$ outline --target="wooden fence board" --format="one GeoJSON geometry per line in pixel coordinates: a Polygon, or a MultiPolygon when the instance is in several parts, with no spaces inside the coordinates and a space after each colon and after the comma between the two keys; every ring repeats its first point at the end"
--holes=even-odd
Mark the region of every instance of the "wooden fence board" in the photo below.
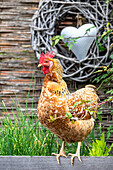
{"type": "Polygon", "coordinates": [[[77,158],[75,158],[73,167],[71,164],[70,157],[66,158],[61,157],[60,159],[61,161],[61,165],[58,165],[58,164],[55,157],[49,156],[42,156],[44,157],[38,156],[31,156],[33,157],[27,156],[0,156],[0,169],[3,170],[113,170],[113,157],[81,157],[82,161],[81,163],[77,158]]]}

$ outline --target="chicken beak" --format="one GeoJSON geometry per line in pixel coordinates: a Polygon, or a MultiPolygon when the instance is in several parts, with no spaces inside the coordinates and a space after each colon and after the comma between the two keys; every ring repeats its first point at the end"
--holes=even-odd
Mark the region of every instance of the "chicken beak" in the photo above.
{"type": "Polygon", "coordinates": [[[42,64],[38,64],[37,68],[38,67],[42,67],[43,65],[42,64]]]}

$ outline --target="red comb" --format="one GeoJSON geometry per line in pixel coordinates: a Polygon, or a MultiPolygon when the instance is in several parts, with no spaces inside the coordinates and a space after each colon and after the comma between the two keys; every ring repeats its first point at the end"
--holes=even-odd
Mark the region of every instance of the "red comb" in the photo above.
{"type": "Polygon", "coordinates": [[[42,64],[45,58],[53,58],[54,56],[53,51],[49,54],[48,50],[46,53],[45,51],[45,55],[43,52],[41,56],[40,54],[39,63],[40,64],[42,64]]]}

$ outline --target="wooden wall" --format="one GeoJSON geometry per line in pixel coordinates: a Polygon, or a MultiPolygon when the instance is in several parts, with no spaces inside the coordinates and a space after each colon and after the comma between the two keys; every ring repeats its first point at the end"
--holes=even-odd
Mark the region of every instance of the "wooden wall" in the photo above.
{"type": "Polygon", "coordinates": [[[26,107],[26,101],[27,95],[28,93],[29,92],[28,107],[28,113],[31,114],[33,110],[36,114],[36,106],[38,101],[38,97],[40,93],[41,86],[41,82],[43,75],[38,71],[36,67],[37,61],[31,46],[31,41],[30,43],[31,35],[30,30],[31,20],[34,13],[37,9],[39,2],[38,0],[0,0],[0,99],[2,103],[0,107],[0,117],[2,117],[2,113],[6,113],[6,110],[3,110],[2,104],[6,106],[9,114],[10,113],[12,116],[12,108],[14,108],[14,112],[17,112],[16,111],[13,100],[12,99],[17,103],[18,99],[19,101],[21,106],[21,110],[24,111],[26,107]],[[35,89],[35,93],[33,101],[32,102],[33,94],[33,89],[35,89]],[[37,80],[37,85],[35,82],[36,77],[40,77],[37,80]],[[33,102],[34,100],[34,105],[32,110],[31,108],[33,102]],[[31,84],[31,88],[30,93],[29,88],[31,84]]]}
{"type": "MultiPolygon", "coordinates": [[[[21,111],[25,112],[26,108],[26,102],[28,106],[27,114],[36,114],[38,98],[39,98],[41,88],[44,76],[40,70],[37,70],[37,61],[31,46],[30,36],[31,36],[30,30],[31,20],[34,13],[37,9],[40,0],[0,0],[0,105],[0,120],[2,117],[2,113],[7,114],[8,111],[13,121],[13,117],[12,112],[17,113],[15,102],[21,111]],[[28,102],[27,97],[29,93],[28,102]],[[7,110],[3,108],[6,106],[7,110]]],[[[103,121],[100,126],[104,125],[103,131],[113,123],[113,115],[110,114],[111,110],[113,110],[113,104],[105,103],[103,110],[102,118],[103,116],[103,121]]],[[[67,83],[70,91],[74,91],[75,87],[75,82],[68,80],[67,83]]],[[[102,102],[107,96],[101,89],[99,95],[102,102]]],[[[106,86],[108,90],[113,88],[113,81],[111,84],[106,86]]],[[[78,88],[84,87],[85,84],[76,83],[78,88]]],[[[113,143],[113,133],[109,139],[109,143],[113,143]]],[[[104,84],[103,88],[105,87],[104,84]]]]}

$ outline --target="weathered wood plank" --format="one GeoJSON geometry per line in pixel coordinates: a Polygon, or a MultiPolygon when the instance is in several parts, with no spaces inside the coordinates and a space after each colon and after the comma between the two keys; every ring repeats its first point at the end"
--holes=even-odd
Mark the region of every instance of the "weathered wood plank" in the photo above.
{"type": "MultiPolygon", "coordinates": [[[[10,101],[12,97],[17,104],[18,104],[17,99],[17,97],[22,107],[22,111],[24,112],[26,107],[26,101],[29,90],[30,85],[31,86],[31,90],[30,90],[28,102],[29,106],[28,110],[29,112],[28,114],[32,113],[32,102],[33,100],[34,112],[36,112],[36,107],[38,100],[41,88],[41,78],[42,80],[44,75],[40,76],[40,72],[37,72],[36,68],[35,64],[36,66],[37,61],[35,60],[34,53],[30,45],[31,45],[30,38],[30,29],[31,19],[38,6],[39,1],[37,0],[22,1],[10,0],[6,0],[1,2],[0,3],[0,16],[1,20],[0,25],[0,32],[1,36],[0,41],[0,60],[2,64],[0,66],[0,102],[4,101],[5,104],[9,113],[12,113],[12,107],[14,108],[15,114],[17,114],[16,110],[15,110],[13,101],[10,101]],[[36,77],[40,77],[37,83],[34,90],[34,83],[33,81],[31,85],[31,80],[33,76],[34,74],[35,76],[36,77]],[[33,95],[34,91],[35,89],[35,95],[33,95]]],[[[1,112],[4,113],[1,106],[0,107],[0,118],[2,117],[1,112]]]]}
{"type": "Polygon", "coordinates": [[[38,4],[40,0],[20,0],[21,3],[34,3],[38,4]]]}
{"type": "Polygon", "coordinates": [[[74,161],[74,166],[72,166],[70,161],[70,157],[66,158],[62,158],[61,156],[61,165],[58,165],[58,164],[55,157],[49,156],[42,156],[44,157],[38,156],[31,156],[33,157],[27,156],[0,156],[0,166],[1,170],[37,170],[76,170],[74,169],[79,170],[112,170],[113,168],[113,157],[80,157],[82,158],[82,162],[78,161],[78,160],[76,157],[74,161]]]}

